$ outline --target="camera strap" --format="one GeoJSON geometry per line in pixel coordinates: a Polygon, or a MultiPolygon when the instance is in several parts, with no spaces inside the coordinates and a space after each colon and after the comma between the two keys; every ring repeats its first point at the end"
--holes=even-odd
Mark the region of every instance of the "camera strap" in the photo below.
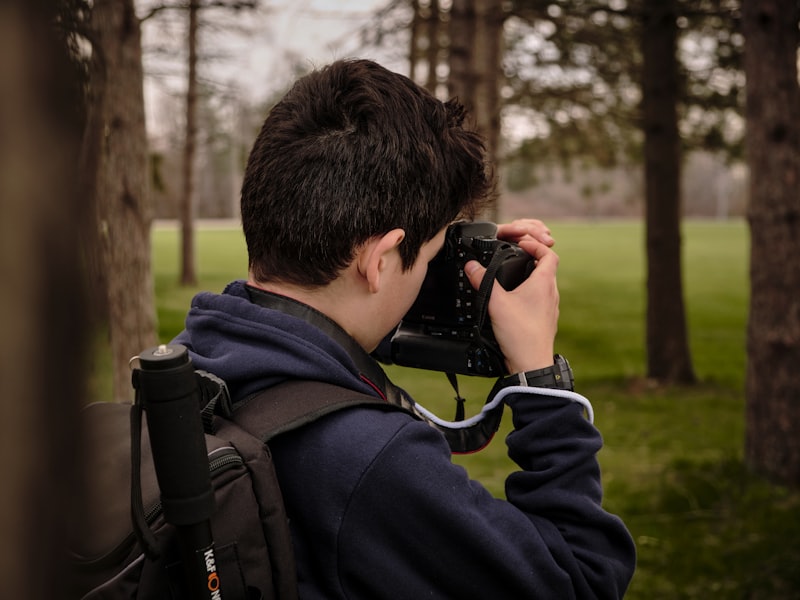
{"type": "Polygon", "coordinates": [[[477,293],[476,303],[479,316],[477,325],[478,331],[482,330],[488,311],[489,300],[498,271],[502,263],[511,256],[515,255],[515,249],[509,244],[503,244],[494,253],[487,267],[477,293]]]}
{"type": "MultiPolygon", "coordinates": [[[[430,414],[426,415],[428,421],[433,420],[436,427],[450,431],[450,436],[455,439],[451,444],[452,449],[454,444],[462,449],[453,452],[474,452],[487,445],[499,426],[502,415],[503,403],[492,403],[497,386],[491,392],[484,408],[474,421],[465,422],[465,400],[460,393],[456,373],[447,371],[446,375],[455,392],[456,410],[454,422],[445,422],[430,414]]],[[[475,330],[480,336],[488,311],[489,300],[499,268],[506,259],[516,253],[511,244],[503,244],[496,250],[487,266],[477,293],[476,304],[478,319],[475,330]]],[[[504,359],[499,357],[501,364],[504,359]]]]}
{"type": "Polygon", "coordinates": [[[391,382],[379,364],[350,336],[337,324],[325,315],[311,307],[289,298],[247,285],[246,289],[252,302],[266,308],[280,311],[299,318],[320,329],[339,344],[348,353],[361,374],[361,378],[378,392],[389,402],[402,407],[443,434],[453,453],[473,453],[488,445],[500,425],[504,405],[500,402],[485,404],[481,413],[470,418],[452,422],[444,421],[420,405],[406,392],[391,382]]]}
{"type": "Polygon", "coordinates": [[[455,398],[456,404],[456,410],[455,421],[463,421],[465,417],[465,406],[466,400],[461,396],[458,385],[457,376],[455,373],[447,372],[446,375],[456,394],[455,398]]]}

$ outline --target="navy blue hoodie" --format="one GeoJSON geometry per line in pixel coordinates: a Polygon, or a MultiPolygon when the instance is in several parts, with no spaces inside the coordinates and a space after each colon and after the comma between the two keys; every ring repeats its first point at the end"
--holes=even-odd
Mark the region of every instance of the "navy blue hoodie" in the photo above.
{"type": "MultiPolygon", "coordinates": [[[[532,388],[505,396],[515,425],[507,440],[509,457],[520,467],[506,479],[506,500],[494,498],[481,484],[470,479],[463,468],[452,463],[450,449],[440,431],[406,413],[365,408],[349,408],[277,438],[270,443],[291,524],[301,597],[309,599],[534,598],[619,598],[624,594],[635,567],[635,549],[623,522],[601,508],[602,491],[596,454],[602,444],[600,434],[583,415],[583,406],[568,399],[540,395],[532,388]]],[[[245,282],[234,282],[220,295],[203,292],[194,298],[184,331],[174,340],[189,347],[195,367],[214,373],[228,382],[234,401],[287,379],[312,379],[378,395],[349,353],[323,330],[299,318],[252,303],[245,282]]]]}

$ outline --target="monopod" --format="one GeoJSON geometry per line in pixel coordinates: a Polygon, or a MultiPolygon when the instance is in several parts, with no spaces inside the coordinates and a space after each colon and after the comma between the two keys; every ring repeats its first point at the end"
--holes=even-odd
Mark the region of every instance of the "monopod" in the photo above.
{"type": "Polygon", "coordinates": [[[154,465],[159,486],[165,520],[176,527],[191,598],[220,600],[222,596],[210,520],[215,508],[214,497],[210,478],[208,457],[200,411],[200,392],[192,363],[186,348],[178,344],[156,346],[139,354],[140,368],[139,381],[142,403],[146,415],[154,465]]]}

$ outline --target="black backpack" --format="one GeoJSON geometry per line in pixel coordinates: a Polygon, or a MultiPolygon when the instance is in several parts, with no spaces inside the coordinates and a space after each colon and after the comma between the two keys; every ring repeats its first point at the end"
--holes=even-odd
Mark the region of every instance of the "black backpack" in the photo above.
{"type": "MultiPolygon", "coordinates": [[[[259,393],[231,412],[225,385],[218,379],[197,371],[198,384],[203,390],[203,423],[215,508],[210,520],[214,541],[214,578],[208,577],[208,597],[228,600],[249,599],[297,598],[295,563],[286,513],[267,443],[275,435],[297,428],[333,411],[360,404],[385,409],[403,409],[374,397],[320,382],[290,381],[259,393]]],[[[164,518],[146,423],[141,422],[141,409],[135,404],[103,403],[88,405],[84,411],[89,453],[88,522],[77,524],[78,539],[72,544],[75,586],[70,597],[88,600],[139,599],[180,600],[194,597],[187,589],[179,537],[174,526],[164,518]],[[137,485],[141,488],[143,515],[137,515],[136,505],[137,485]],[[137,444],[137,427],[141,427],[141,440],[137,444]],[[137,524],[146,521],[144,533],[137,524]],[[136,457],[138,445],[142,456],[136,457]]]]}

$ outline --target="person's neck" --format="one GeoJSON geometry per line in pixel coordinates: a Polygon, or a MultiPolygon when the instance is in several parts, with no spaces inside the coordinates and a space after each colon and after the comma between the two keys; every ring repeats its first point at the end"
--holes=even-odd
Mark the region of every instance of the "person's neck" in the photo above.
{"type": "Polygon", "coordinates": [[[370,343],[365,338],[361,330],[359,320],[352,316],[360,314],[352,295],[344,288],[344,284],[338,279],[326,286],[308,287],[280,282],[260,282],[250,278],[247,283],[252,287],[295,300],[316,310],[332,320],[365,349],[371,352],[370,343]]]}
{"type": "Polygon", "coordinates": [[[362,378],[385,398],[396,404],[402,404],[402,395],[399,395],[399,390],[392,385],[379,365],[365,350],[362,346],[337,323],[323,313],[309,305],[294,298],[256,286],[251,282],[247,283],[247,292],[252,302],[265,308],[279,311],[307,322],[320,330],[340,345],[353,361],[362,378]]]}

